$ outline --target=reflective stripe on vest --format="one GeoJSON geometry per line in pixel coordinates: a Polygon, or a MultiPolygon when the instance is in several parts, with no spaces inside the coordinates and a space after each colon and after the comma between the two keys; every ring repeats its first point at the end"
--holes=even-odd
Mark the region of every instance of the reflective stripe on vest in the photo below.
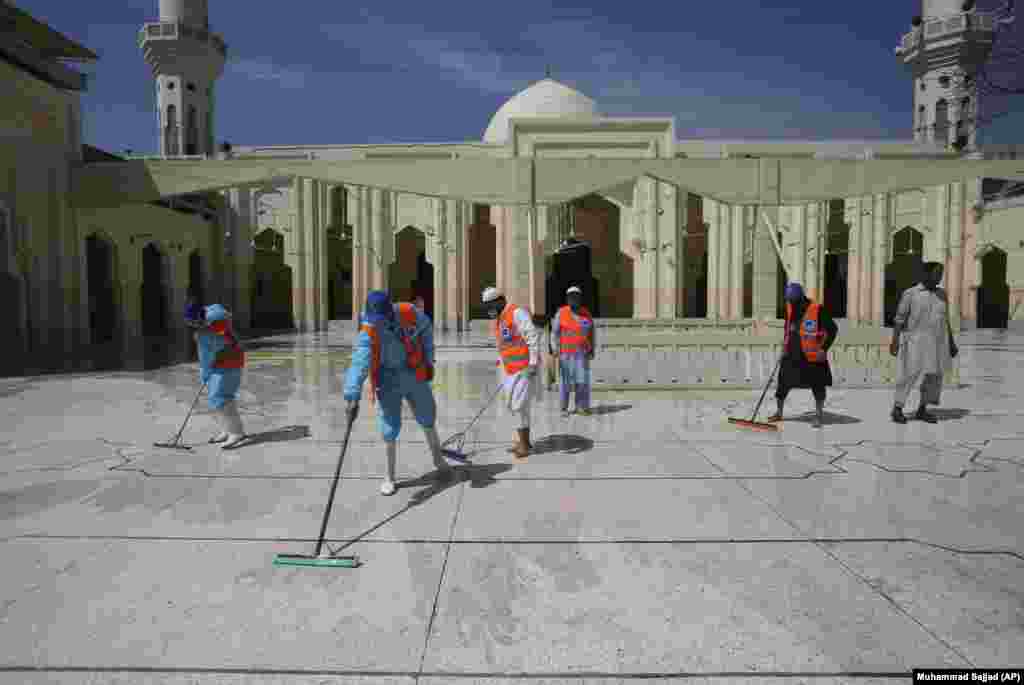
{"type": "MultiPolygon", "coordinates": [[[[407,364],[410,369],[414,370],[417,380],[423,382],[432,380],[433,376],[432,370],[425,357],[422,340],[417,338],[414,343],[412,338],[417,323],[416,310],[413,305],[406,303],[397,303],[395,309],[398,317],[399,329],[399,336],[405,348],[407,364]]],[[[370,392],[371,403],[375,402],[377,393],[380,388],[381,345],[378,332],[373,324],[364,321],[359,329],[367,333],[371,341],[370,392]]]]}
{"type": "MultiPolygon", "coordinates": [[[[824,340],[827,334],[821,327],[819,314],[820,308],[819,304],[811,302],[807,307],[799,325],[800,339],[800,347],[806,359],[813,363],[821,363],[826,361],[827,355],[824,349],[824,340]]],[[[791,326],[794,314],[792,304],[786,303],[786,317],[784,341],[784,348],[788,350],[791,326]]]]}
{"type": "Polygon", "coordinates": [[[231,369],[244,368],[246,357],[235,336],[228,320],[221,320],[210,324],[210,330],[225,337],[226,346],[219,354],[211,367],[220,369],[231,369]]]}
{"type": "Polygon", "coordinates": [[[560,308],[559,319],[560,353],[564,355],[574,355],[581,349],[588,354],[592,351],[593,321],[589,312],[585,307],[581,307],[578,316],[590,324],[585,334],[581,322],[572,314],[571,307],[567,305],[560,308]]]}
{"type": "Polygon", "coordinates": [[[525,340],[519,333],[514,321],[516,307],[509,304],[496,321],[494,327],[494,332],[497,348],[506,374],[511,375],[518,373],[530,365],[530,352],[525,340]]]}

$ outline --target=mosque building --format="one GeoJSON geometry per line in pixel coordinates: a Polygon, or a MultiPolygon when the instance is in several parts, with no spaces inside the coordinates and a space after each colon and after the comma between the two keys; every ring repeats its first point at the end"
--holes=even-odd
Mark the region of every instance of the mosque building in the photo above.
{"type": "MultiPolygon", "coordinates": [[[[186,339],[179,315],[187,292],[226,303],[242,331],[277,329],[326,330],[329,321],[353,317],[370,289],[389,288],[398,300],[422,295],[438,329],[468,330],[484,286],[495,285],[542,317],[561,303],[555,253],[578,240],[587,250],[586,295],[599,318],[744,320],[778,318],[786,275],[756,206],[731,205],[646,177],[556,206],[538,207],[535,242],[528,239],[525,208],[489,205],[285,176],[232,188],[113,208],[73,208],[64,196],[70,167],[111,156],[82,143],[79,98],[87,83],[67,60],[93,61],[97,56],[2,0],[0,16],[18,41],[0,41],[0,86],[6,106],[0,126],[0,292],[15,308],[18,325],[2,335],[3,348],[67,355],[102,344],[136,346],[155,338],[186,339]]],[[[921,13],[895,49],[914,87],[913,138],[896,142],[699,140],[677,138],[674,117],[606,117],[593,99],[548,76],[505,101],[485,128],[480,142],[371,145],[220,146],[215,133],[216,83],[223,71],[229,47],[209,25],[206,0],[159,0],[159,19],[140,28],[139,45],[154,77],[159,114],[157,136],[160,157],[298,160],[514,158],[735,158],[750,157],[902,159],[1015,156],[1015,149],[993,150],[978,145],[979,87],[962,78],[986,58],[997,27],[992,16],[958,0],[923,0],[921,13]]],[[[769,209],[788,275],[848,323],[887,325],[901,291],[913,284],[922,259],[944,262],[954,327],[1024,327],[1024,201],[1007,183],[977,180],[909,191],[769,209]]]]}

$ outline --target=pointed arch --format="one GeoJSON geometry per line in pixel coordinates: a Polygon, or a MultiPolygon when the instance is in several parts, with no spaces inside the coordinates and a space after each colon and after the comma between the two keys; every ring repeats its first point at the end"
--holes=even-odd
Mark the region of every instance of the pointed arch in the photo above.
{"type": "Polygon", "coordinates": [[[94,231],[85,238],[86,276],[90,334],[91,341],[95,344],[106,344],[117,341],[120,327],[120,304],[118,300],[118,262],[116,245],[112,239],[102,231],[94,231]]]}
{"type": "Polygon", "coordinates": [[[949,105],[947,100],[943,98],[937,101],[935,107],[935,122],[934,126],[935,136],[935,141],[942,145],[947,145],[949,140],[949,127],[950,123],[949,112],[949,105]]]}
{"type": "Polygon", "coordinates": [[[924,236],[922,232],[910,226],[905,226],[893,233],[891,240],[891,250],[890,259],[885,268],[884,309],[884,325],[891,326],[902,293],[920,281],[923,258],[923,248],[924,236]]]}
{"type": "Polygon", "coordinates": [[[389,288],[393,300],[411,302],[418,296],[423,298],[428,316],[433,316],[434,280],[434,267],[426,258],[426,237],[422,230],[408,224],[394,235],[394,259],[388,271],[388,280],[389,288]]]}
{"type": "Polygon", "coordinates": [[[980,285],[977,291],[977,328],[985,328],[1006,329],[1008,325],[1010,300],[1009,286],[1007,280],[1007,253],[999,247],[990,244],[979,254],[980,268],[980,285]]]}
{"type": "Polygon", "coordinates": [[[167,156],[174,156],[178,154],[178,139],[177,132],[178,128],[177,113],[177,107],[173,104],[169,104],[166,109],[166,116],[164,136],[165,139],[164,144],[165,149],[164,152],[167,156]]]}
{"type": "Polygon", "coordinates": [[[293,324],[292,298],[293,278],[292,269],[284,262],[284,235],[272,228],[266,228],[253,237],[254,256],[252,270],[252,328],[266,330],[291,328],[293,324]]]}
{"type": "Polygon", "coordinates": [[[142,249],[141,319],[144,337],[164,337],[169,333],[168,288],[168,276],[165,256],[157,243],[149,242],[142,249]]]}

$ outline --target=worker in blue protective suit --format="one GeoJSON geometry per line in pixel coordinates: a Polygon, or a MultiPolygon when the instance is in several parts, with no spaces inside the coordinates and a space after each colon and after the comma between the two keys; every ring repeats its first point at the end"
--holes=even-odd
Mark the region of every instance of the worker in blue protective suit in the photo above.
{"type": "Polygon", "coordinates": [[[352,362],[346,374],[343,393],[349,422],[353,422],[358,415],[363,384],[369,376],[371,381],[370,392],[371,401],[379,401],[378,422],[384,443],[387,461],[387,473],[380,489],[383,495],[393,495],[396,491],[395,475],[398,438],[401,426],[401,403],[404,398],[411,407],[417,422],[423,430],[439,477],[448,478],[451,474],[451,467],[443,455],[435,426],[436,405],[430,384],[433,378],[435,352],[430,320],[410,303],[393,304],[387,291],[371,291],[368,295],[360,329],[354,347],[352,362]]]}
{"type": "Polygon", "coordinates": [[[246,437],[237,406],[237,397],[240,386],[242,373],[245,363],[245,354],[235,336],[231,323],[231,315],[220,303],[205,307],[203,321],[196,326],[195,338],[197,343],[201,376],[201,380],[207,387],[209,407],[215,414],[222,429],[216,436],[210,439],[209,443],[222,443],[222,449],[230,449],[240,444],[246,437]]]}

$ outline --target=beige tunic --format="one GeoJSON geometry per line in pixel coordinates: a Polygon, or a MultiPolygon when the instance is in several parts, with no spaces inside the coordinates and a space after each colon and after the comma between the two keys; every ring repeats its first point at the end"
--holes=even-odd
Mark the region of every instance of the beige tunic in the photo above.
{"type": "Polygon", "coordinates": [[[917,378],[921,374],[944,374],[952,369],[952,359],[949,344],[947,293],[940,287],[930,292],[920,284],[905,291],[901,297],[893,324],[902,328],[898,366],[901,377],[905,379],[917,378]]]}

